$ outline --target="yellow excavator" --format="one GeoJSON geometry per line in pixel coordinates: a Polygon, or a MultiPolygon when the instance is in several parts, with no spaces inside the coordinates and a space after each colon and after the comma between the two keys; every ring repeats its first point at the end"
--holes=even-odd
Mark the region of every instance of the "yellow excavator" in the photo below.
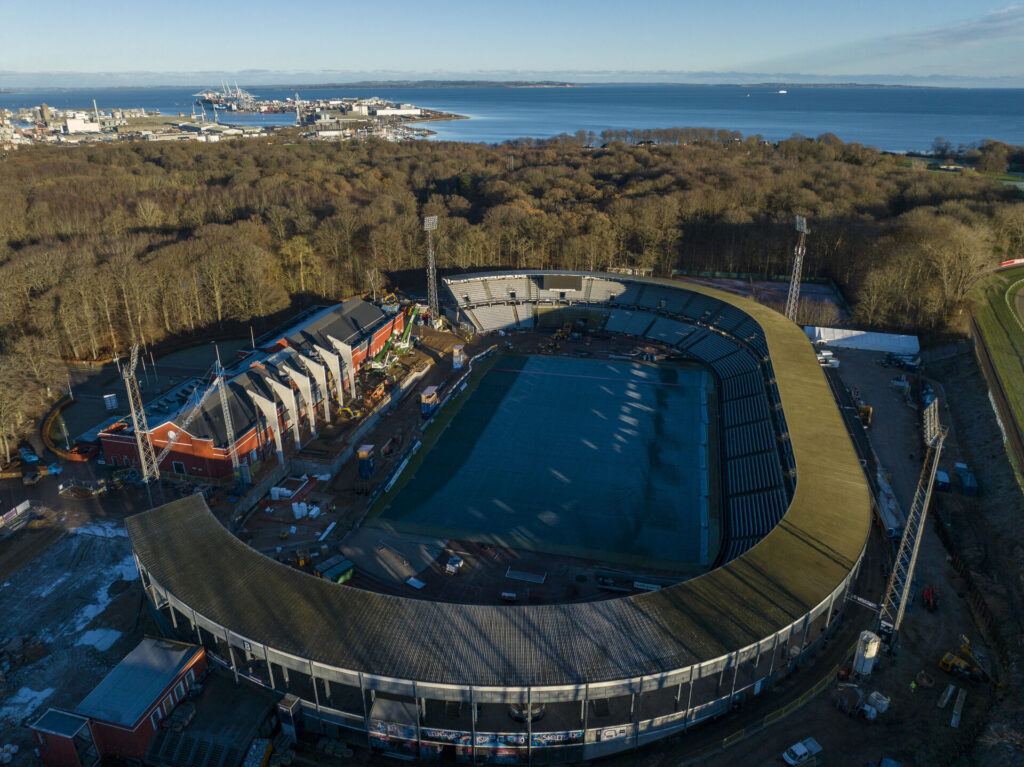
{"type": "Polygon", "coordinates": [[[979,661],[971,649],[969,639],[964,635],[960,636],[961,643],[958,651],[947,652],[937,663],[942,670],[952,673],[958,673],[976,679],[986,679],[1000,690],[1005,686],[995,678],[979,661]]]}

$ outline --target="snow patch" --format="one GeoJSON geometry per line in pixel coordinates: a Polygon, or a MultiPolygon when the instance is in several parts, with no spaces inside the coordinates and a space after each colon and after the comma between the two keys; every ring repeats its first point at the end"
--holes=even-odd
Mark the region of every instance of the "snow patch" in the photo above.
{"type": "Polygon", "coordinates": [[[127,538],[127,531],[123,524],[119,522],[91,522],[76,528],[71,529],[70,532],[77,535],[85,534],[103,538],[127,538]]]}
{"type": "Polygon", "coordinates": [[[23,687],[6,699],[4,706],[0,708],[0,721],[18,722],[28,717],[54,692],[54,688],[47,688],[41,691],[35,691],[28,687],[23,687]]]}
{"type": "Polygon", "coordinates": [[[120,579],[133,580],[138,578],[138,573],[133,556],[130,555],[104,572],[107,577],[102,579],[102,584],[95,596],[95,601],[81,609],[72,620],[71,631],[76,634],[82,632],[89,623],[106,609],[112,601],[109,591],[110,585],[120,579]]]}
{"type": "Polygon", "coordinates": [[[94,629],[83,634],[76,643],[76,645],[90,645],[101,651],[107,651],[117,640],[121,636],[121,632],[111,629],[94,629]]]}

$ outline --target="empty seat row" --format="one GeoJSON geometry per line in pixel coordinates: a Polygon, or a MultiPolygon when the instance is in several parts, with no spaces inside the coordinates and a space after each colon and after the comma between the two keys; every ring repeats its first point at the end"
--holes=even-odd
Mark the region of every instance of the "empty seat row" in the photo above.
{"type": "Polygon", "coordinates": [[[782,478],[778,462],[778,454],[774,451],[773,451],[726,460],[725,469],[726,488],[729,496],[774,488],[781,486],[782,478]]]}
{"type": "Polygon", "coordinates": [[[747,423],[760,422],[768,423],[770,415],[763,393],[731,400],[724,402],[721,408],[725,427],[729,428],[747,423]]]}
{"type": "Polygon", "coordinates": [[[750,319],[748,315],[735,307],[724,303],[722,308],[715,319],[714,323],[716,327],[725,332],[732,333],[740,325],[750,319]]]}
{"type": "Polygon", "coordinates": [[[751,371],[757,370],[757,364],[748,351],[744,350],[738,350],[733,353],[719,359],[712,363],[712,367],[719,375],[723,379],[751,371]]]}
{"type": "Polygon", "coordinates": [[[735,352],[738,348],[735,343],[718,334],[710,332],[697,342],[687,347],[690,353],[710,363],[735,352]]]}
{"type": "Polygon", "coordinates": [[[737,375],[722,381],[722,399],[726,401],[758,394],[764,396],[764,384],[759,371],[752,371],[737,375]]]}
{"type": "Polygon", "coordinates": [[[534,310],[535,304],[525,302],[514,306],[519,320],[519,327],[531,330],[534,326],[534,310]]]}
{"type": "Polygon", "coordinates": [[[485,287],[483,280],[468,280],[450,284],[452,291],[460,305],[467,306],[474,306],[480,303],[487,303],[492,300],[485,287]]]}
{"type": "Polygon", "coordinates": [[[769,424],[764,421],[759,421],[725,429],[723,435],[723,444],[727,458],[734,458],[752,454],[770,451],[774,445],[774,440],[769,424]]]}
{"type": "Polygon", "coordinates": [[[627,289],[624,284],[598,278],[585,278],[585,283],[589,285],[588,301],[602,303],[610,300],[614,297],[620,297],[627,289]]]}
{"type": "Polygon", "coordinates": [[[531,287],[534,282],[527,277],[500,277],[489,280],[489,289],[492,296],[498,300],[515,299],[527,299],[531,298],[531,287]]]}
{"type": "Polygon", "coordinates": [[[638,297],[638,304],[642,306],[674,313],[678,313],[686,303],[687,293],[676,289],[653,285],[647,285],[641,296],[638,297]]]}
{"type": "Polygon", "coordinates": [[[511,305],[497,304],[486,306],[477,306],[473,308],[472,313],[478,324],[478,329],[483,332],[497,330],[513,329],[517,326],[516,318],[511,305]]]}
{"type": "Polygon", "coordinates": [[[658,317],[647,332],[646,337],[652,340],[674,346],[681,342],[695,330],[694,326],[675,320],[662,317],[658,317]]]}
{"type": "Polygon", "coordinates": [[[731,540],[741,540],[745,538],[759,539],[770,532],[781,519],[788,505],[788,499],[781,487],[765,491],[730,497],[727,502],[728,533],[731,540]]]}

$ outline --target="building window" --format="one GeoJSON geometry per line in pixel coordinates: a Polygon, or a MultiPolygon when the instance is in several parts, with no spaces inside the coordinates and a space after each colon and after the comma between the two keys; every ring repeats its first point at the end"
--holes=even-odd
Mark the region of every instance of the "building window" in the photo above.
{"type": "Polygon", "coordinates": [[[186,475],[186,469],[184,463],[179,461],[172,461],[172,469],[173,473],[177,474],[186,475]]]}
{"type": "Polygon", "coordinates": [[[195,672],[194,668],[189,668],[186,678],[190,686],[194,683],[195,677],[195,672]]]}
{"type": "Polygon", "coordinates": [[[161,720],[161,712],[159,707],[153,711],[150,718],[151,723],[154,730],[159,729],[159,724],[161,720]]]}
{"type": "Polygon", "coordinates": [[[175,689],[176,694],[179,701],[183,700],[186,692],[184,682],[179,682],[175,689]]]}

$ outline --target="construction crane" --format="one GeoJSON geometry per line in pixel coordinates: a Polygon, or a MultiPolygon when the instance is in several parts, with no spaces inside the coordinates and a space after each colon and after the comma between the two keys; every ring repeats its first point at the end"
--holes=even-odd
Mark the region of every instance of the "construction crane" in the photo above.
{"type": "Polygon", "coordinates": [[[218,348],[216,354],[216,368],[215,385],[218,390],[224,421],[228,450],[232,465],[232,471],[236,486],[240,490],[244,489],[246,482],[242,475],[231,417],[224,372],[221,363],[218,348]]]}
{"type": "Polygon", "coordinates": [[[141,477],[146,489],[150,507],[153,506],[152,484],[159,481],[159,471],[154,448],[150,438],[148,426],[136,375],[139,355],[139,343],[132,346],[129,365],[122,372],[126,387],[131,417],[139,455],[141,477]]]}
{"type": "Polygon", "coordinates": [[[805,242],[808,231],[805,216],[796,215],[795,220],[795,226],[798,233],[798,241],[794,251],[794,259],[790,285],[786,305],[785,314],[791,321],[796,322],[796,314],[799,300],[802,266],[805,253],[805,242]]]}
{"type": "Polygon", "coordinates": [[[939,422],[937,398],[924,411],[923,431],[926,451],[921,473],[904,531],[878,616],[877,632],[890,648],[894,651],[909,597],[920,544],[942,448],[948,429],[939,422]]]}

